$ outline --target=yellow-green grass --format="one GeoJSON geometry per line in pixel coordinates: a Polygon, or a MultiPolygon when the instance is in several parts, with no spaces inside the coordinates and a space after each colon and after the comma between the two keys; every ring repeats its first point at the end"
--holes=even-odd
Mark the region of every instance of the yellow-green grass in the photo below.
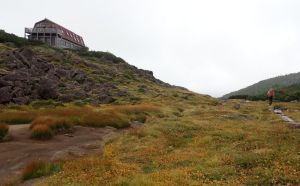
{"type": "Polygon", "coordinates": [[[27,180],[44,176],[48,176],[54,173],[58,172],[62,170],[62,163],[60,162],[50,162],[52,163],[41,161],[31,161],[33,162],[29,162],[25,167],[22,172],[22,178],[23,180],[27,180]]]}
{"type": "Polygon", "coordinates": [[[25,124],[29,123],[36,117],[36,113],[32,112],[16,110],[12,110],[8,109],[10,110],[5,110],[1,112],[0,113],[0,122],[3,122],[9,124],[25,124]]]}
{"type": "Polygon", "coordinates": [[[110,126],[120,128],[128,127],[131,120],[139,120],[144,122],[148,114],[154,113],[156,114],[160,112],[159,106],[155,105],[148,104],[130,105],[110,105],[98,107],[86,105],[87,106],[75,106],[71,104],[68,104],[62,107],[58,106],[58,107],[49,108],[35,109],[29,106],[15,107],[11,107],[1,110],[0,115],[0,121],[10,124],[16,124],[37,123],[52,123],[50,127],[53,129],[56,125],[58,129],[61,126],[66,127],[73,124],[78,124],[86,126],[101,127],[110,126]]]}
{"type": "Polygon", "coordinates": [[[297,122],[300,123],[300,103],[296,103],[298,102],[294,103],[280,103],[275,105],[276,107],[276,105],[280,106],[284,108],[283,112],[287,115],[293,119],[297,122]]]}
{"type": "Polygon", "coordinates": [[[69,161],[64,164],[64,170],[43,181],[42,185],[176,185],[294,185],[300,184],[300,134],[299,130],[293,130],[287,127],[286,123],[282,122],[278,116],[269,111],[266,102],[252,102],[232,101],[216,104],[204,103],[202,96],[197,97],[194,103],[181,101],[169,103],[165,100],[156,103],[161,106],[161,115],[153,115],[147,119],[147,124],[137,129],[131,129],[127,132],[106,140],[105,152],[103,157],[87,157],[82,159],[69,161]],[[233,109],[236,103],[241,105],[240,110],[233,109]],[[180,111],[180,117],[173,114],[174,111],[180,111]]]}

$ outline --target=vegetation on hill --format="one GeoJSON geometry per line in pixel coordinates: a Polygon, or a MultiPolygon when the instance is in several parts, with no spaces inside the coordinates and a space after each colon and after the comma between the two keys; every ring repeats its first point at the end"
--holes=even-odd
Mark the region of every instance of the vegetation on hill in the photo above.
{"type": "Polygon", "coordinates": [[[280,76],[273,78],[261,81],[255,84],[240,90],[225,95],[221,98],[225,99],[229,98],[230,99],[234,99],[238,98],[253,100],[266,100],[267,98],[266,94],[269,89],[269,88],[273,87],[275,90],[276,95],[275,99],[281,101],[287,101],[300,100],[300,71],[299,73],[295,73],[283,76],[280,76]]]}
{"type": "Polygon", "coordinates": [[[127,63],[122,59],[108,52],[104,52],[88,51],[87,49],[77,50],[63,50],[49,47],[43,44],[37,45],[33,45],[28,41],[11,34],[1,31],[0,38],[0,104],[28,104],[37,100],[54,100],[60,102],[72,102],[76,101],[80,104],[96,104],[140,102],[143,99],[150,99],[161,94],[160,89],[166,87],[171,87],[171,86],[155,78],[151,71],[139,69],[127,63]]]}
{"type": "MultiPolygon", "coordinates": [[[[300,101],[300,84],[295,84],[287,87],[279,88],[275,89],[275,95],[274,100],[279,101],[286,101],[284,102],[293,101],[300,101]]],[[[229,99],[245,99],[255,101],[262,100],[266,100],[268,99],[266,91],[265,93],[257,95],[252,96],[250,95],[232,95],[227,98],[229,99]]]]}
{"type": "MultiPolygon", "coordinates": [[[[104,140],[104,152],[102,156],[89,156],[51,164],[39,162],[30,164],[22,171],[24,180],[48,175],[36,185],[155,185],[300,185],[299,131],[289,128],[280,118],[269,111],[266,102],[248,102],[236,100],[219,101],[209,96],[194,93],[182,88],[169,85],[155,78],[152,72],[139,69],[128,64],[123,60],[109,53],[86,51],[88,50],[76,51],[55,49],[43,45],[20,47],[2,42],[0,46],[0,85],[4,96],[0,97],[5,108],[0,110],[0,122],[12,124],[31,123],[33,130],[36,125],[38,130],[51,132],[42,134],[42,138],[48,135],[52,135],[61,123],[91,127],[103,127],[128,128],[122,132],[107,136],[104,140]],[[138,123],[139,127],[127,127],[134,122],[138,123]],[[24,85],[30,89],[24,91],[24,85]],[[24,103],[29,105],[16,105],[24,103]]],[[[296,120],[299,120],[299,104],[285,103],[285,107],[290,108],[288,114],[296,120]]]]}
{"type": "Polygon", "coordinates": [[[42,45],[42,43],[37,41],[30,41],[24,38],[19,37],[13,34],[6,33],[4,30],[0,30],[0,43],[6,43],[6,44],[15,46],[20,47],[28,45],[42,45]]]}

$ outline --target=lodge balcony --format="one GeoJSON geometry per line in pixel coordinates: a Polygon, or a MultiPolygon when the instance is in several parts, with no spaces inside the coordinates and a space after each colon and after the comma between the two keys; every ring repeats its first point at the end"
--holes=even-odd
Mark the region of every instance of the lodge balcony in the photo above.
{"type": "Polygon", "coordinates": [[[63,33],[63,31],[59,29],[55,28],[25,28],[25,33],[28,34],[32,35],[33,33],[33,35],[38,34],[36,35],[45,34],[56,34],[61,36],[63,33]]]}

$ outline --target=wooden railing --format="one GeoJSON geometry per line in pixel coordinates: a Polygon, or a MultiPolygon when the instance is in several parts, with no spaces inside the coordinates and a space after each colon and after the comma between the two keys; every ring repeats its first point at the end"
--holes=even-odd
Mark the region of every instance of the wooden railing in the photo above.
{"type": "Polygon", "coordinates": [[[31,34],[34,33],[54,33],[62,35],[63,32],[61,32],[63,31],[55,28],[25,28],[25,33],[31,34]]]}

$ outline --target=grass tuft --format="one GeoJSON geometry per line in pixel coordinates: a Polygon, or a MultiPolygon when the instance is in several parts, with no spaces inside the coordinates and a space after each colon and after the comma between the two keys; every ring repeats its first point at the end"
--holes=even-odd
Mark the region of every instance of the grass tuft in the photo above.
{"type": "Polygon", "coordinates": [[[31,137],[35,139],[43,140],[47,140],[52,138],[53,137],[53,133],[49,126],[47,125],[36,125],[31,129],[32,131],[31,137]]]}
{"type": "Polygon", "coordinates": [[[80,124],[84,126],[97,127],[102,127],[109,126],[117,128],[125,128],[130,126],[130,123],[128,118],[126,115],[122,114],[112,111],[103,111],[99,112],[96,112],[86,113],[82,118],[80,121],[80,124]]]}
{"type": "Polygon", "coordinates": [[[142,104],[138,105],[123,105],[115,106],[114,105],[113,110],[119,112],[126,114],[138,114],[142,112],[159,112],[160,110],[160,108],[156,106],[147,104],[142,104]]]}
{"type": "Polygon", "coordinates": [[[7,135],[8,135],[9,127],[7,124],[0,124],[0,141],[4,140],[7,135]]]}
{"type": "Polygon", "coordinates": [[[22,173],[22,178],[23,180],[27,180],[37,178],[44,176],[48,176],[55,173],[60,172],[62,169],[63,168],[62,163],[48,163],[40,161],[33,161],[28,164],[27,164],[22,173]]]}
{"type": "Polygon", "coordinates": [[[39,116],[41,117],[37,117],[31,124],[30,129],[34,128],[34,126],[39,125],[46,125],[55,132],[63,131],[68,129],[71,128],[72,125],[70,123],[66,118],[59,117],[43,116],[39,116]]]}
{"type": "Polygon", "coordinates": [[[34,119],[35,115],[35,113],[31,113],[26,111],[8,111],[4,112],[1,112],[0,115],[0,121],[9,124],[25,124],[29,123],[34,119]]]}

